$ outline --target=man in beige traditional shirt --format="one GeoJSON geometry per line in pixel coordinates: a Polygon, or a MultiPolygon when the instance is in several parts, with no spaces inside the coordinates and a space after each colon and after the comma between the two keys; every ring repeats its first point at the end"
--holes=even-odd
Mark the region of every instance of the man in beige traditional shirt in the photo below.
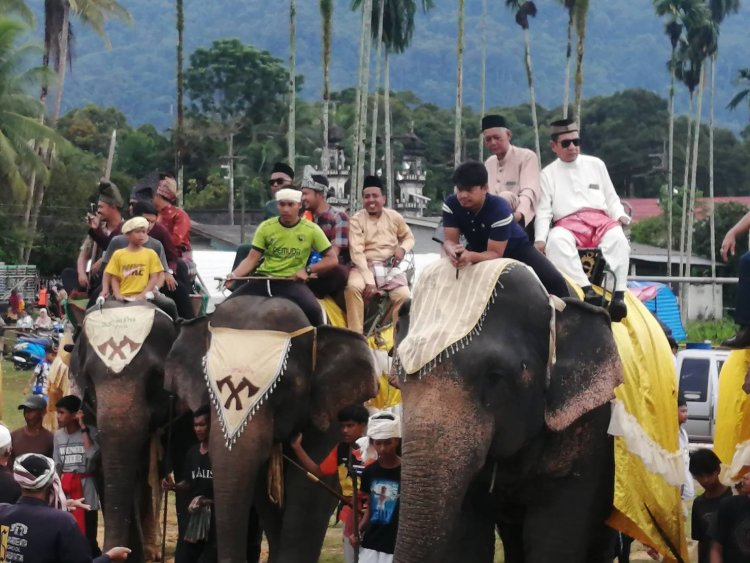
{"type": "Polygon", "coordinates": [[[516,221],[528,231],[534,218],[540,194],[540,171],[539,160],[533,151],[511,145],[512,131],[507,127],[505,119],[500,115],[487,115],[482,120],[482,129],[485,145],[492,154],[485,162],[488,175],[489,193],[502,197],[510,203],[516,221]]]}
{"type": "Polygon", "coordinates": [[[413,234],[402,216],[394,210],[385,208],[385,199],[384,190],[381,180],[375,176],[366,176],[363,186],[363,198],[364,208],[350,218],[349,243],[350,258],[353,265],[345,292],[348,329],[363,333],[364,313],[364,302],[376,295],[379,291],[387,291],[392,304],[392,317],[395,324],[399,307],[410,295],[405,274],[381,276],[388,268],[397,266],[403,259],[406,253],[412,249],[415,242],[413,234]]]}

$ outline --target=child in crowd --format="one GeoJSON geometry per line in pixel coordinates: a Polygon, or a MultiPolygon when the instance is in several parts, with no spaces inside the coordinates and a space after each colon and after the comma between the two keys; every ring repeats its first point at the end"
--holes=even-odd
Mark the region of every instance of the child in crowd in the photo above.
{"type": "Polygon", "coordinates": [[[48,386],[49,374],[51,365],[57,354],[57,348],[51,344],[45,345],[45,358],[36,367],[24,392],[25,395],[30,393],[34,395],[42,395],[46,400],[48,386]]]}
{"type": "Polygon", "coordinates": [[[679,446],[684,458],[685,474],[685,479],[684,483],[681,487],[681,496],[684,502],[695,497],[695,490],[692,476],[689,470],[690,459],[689,448],[689,438],[687,432],[683,426],[688,419],[688,412],[687,401],[681,392],[678,397],[678,421],[679,427],[678,440],[679,446]]]}
{"type": "Polygon", "coordinates": [[[692,511],[691,534],[693,539],[698,541],[698,563],[710,563],[711,539],[709,533],[712,523],[716,516],[721,499],[732,496],[731,489],[719,482],[720,466],[720,460],[712,450],[706,449],[699,449],[691,454],[689,468],[691,475],[700,485],[704,489],[704,493],[698,496],[694,501],[692,511]]]}
{"type": "MultiPolygon", "coordinates": [[[[292,441],[291,446],[303,467],[309,472],[319,478],[326,476],[338,475],[342,494],[348,501],[353,498],[353,485],[352,472],[359,478],[362,474],[364,466],[361,460],[361,452],[357,450],[356,441],[366,434],[369,414],[366,408],[361,405],[351,405],[338,412],[338,419],[343,440],[338,444],[319,465],[312,460],[302,446],[302,434],[296,436],[292,441]],[[353,455],[350,459],[350,451],[353,455]]],[[[347,504],[340,509],[339,520],[344,523],[343,543],[345,563],[354,563],[354,550],[349,539],[354,534],[353,519],[353,512],[347,504]]],[[[363,492],[363,487],[357,487],[363,492]]]]}
{"type": "Polygon", "coordinates": [[[369,501],[360,524],[360,530],[364,532],[361,543],[359,558],[360,563],[391,563],[395,549],[398,525],[401,483],[401,460],[398,454],[401,435],[399,416],[386,412],[381,412],[372,416],[369,421],[367,434],[370,440],[370,445],[377,454],[377,460],[365,468],[362,475],[362,491],[369,495],[369,501]]]}

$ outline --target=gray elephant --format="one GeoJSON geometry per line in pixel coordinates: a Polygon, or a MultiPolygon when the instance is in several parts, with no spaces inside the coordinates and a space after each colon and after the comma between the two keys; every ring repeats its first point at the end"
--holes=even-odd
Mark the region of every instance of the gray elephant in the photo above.
{"type": "MultiPolygon", "coordinates": [[[[607,314],[601,309],[567,298],[564,309],[555,314],[556,362],[550,362],[551,307],[540,283],[526,267],[514,267],[499,278],[494,299],[487,306],[483,322],[471,337],[416,373],[400,375],[404,402],[402,492],[395,563],[493,562],[496,528],[500,534],[507,563],[611,563],[614,533],[603,524],[611,511],[614,482],[613,440],[606,434],[614,389],[622,380],[622,370],[607,314]]],[[[409,332],[410,316],[417,312],[402,309],[396,338],[402,347],[409,332]]]]}
{"type": "Polygon", "coordinates": [[[71,353],[70,366],[71,375],[83,395],[84,403],[94,414],[101,454],[103,486],[102,494],[105,525],[104,549],[120,545],[129,546],[132,551],[129,560],[140,561],[158,556],[155,539],[158,535],[157,515],[152,512],[152,494],[161,495],[159,490],[150,491],[148,482],[150,445],[156,429],[168,421],[168,395],[164,388],[163,363],[177,335],[172,319],[149,303],[123,303],[109,300],[101,309],[93,308],[79,319],[79,330],[71,353]]]}
{"type": "MultiPolygon", "coordinates": [[[[364,402],[376,393],[373,358],[364,338],[350,331],[325,326],[312,330],[302,310],[288,299],[253,296],[235,296],[218,307],[212,316],[185,322],[166,362],[166,384],[193,410],[209,399],[201,359],[218,345],[215,331],[224,329],[235,330],[249,347],[254,336],[249,331],[271,331],[277,334],[294,333],[285,368],[274,389],[245,421],[247,426],[232,439],[230,448],[221,430],[226,421],[216,407],[212,409],[212,431],[209,443],[214,479],[215,516],[219,562],[245,562],[249,507],[254,505],[269,544],[270,562],[304,563],[317,561],[336,499],[307,480],[303,473],[284,463],[284,504],[282,509],[268,499],[268,466],[273,450],[299,432],[305,435],[305,447],[314,459],[321,461],[340,439],[336,419],[338,411],[348,405],[364,402]]],[[[229,409],[239,408],[251,393],[248,389],[251,385],[242,383],[231,386],[231,394],[225,397],[214,396],[214,406],[221,405],[229,409]]],[[[229,356],[238,349],[241,345],[229,350],[229,356]]]]}

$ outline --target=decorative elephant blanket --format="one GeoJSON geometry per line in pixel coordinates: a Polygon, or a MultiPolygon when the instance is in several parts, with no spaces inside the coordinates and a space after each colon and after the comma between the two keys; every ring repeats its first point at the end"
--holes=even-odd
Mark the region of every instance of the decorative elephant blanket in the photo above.
{"type": "Polygon", "coordinates": [[[414,288],[410,312],[409,334],[398,346],[397,354],[398,366],[406,374],[421,373],[432,368],[444,353],[449,354],[470,341],[473,335],[479,333],[488,306],[496,295],[498,281],[503,273],[513,268],[527,266],[512,259],[500,259],[481,262],[457,272],[448,259],[444,258],[427,266],[419,278],[414,288]]]}
{"type": "Polygon", "coordinates": [[[254,414],[275,388],[286,367],[293,338],[315,329],[308,326],[293,333],[265,330],[243,330],[209,326],[211,340],[208,352],[204,358],[204,371],[211,398],[219,416],[227,448],[231,448],[254,414]]]}
{"type": "Polygon", "coordinates": [[[108,308],[88,313],[84,320],[84,332],[92,348],[108,369],[115,373],[120,373],[133,359],[137,355],[150,332],[153,325],[156,308],[152,306],[129,306],[117,308],[108,308]]]}

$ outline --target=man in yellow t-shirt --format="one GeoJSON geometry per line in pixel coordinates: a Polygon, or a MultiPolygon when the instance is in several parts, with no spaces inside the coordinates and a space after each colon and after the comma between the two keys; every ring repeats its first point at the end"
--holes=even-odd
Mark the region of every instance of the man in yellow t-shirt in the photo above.
{"type": "Polygon", "coordinates": [[[301,192],[290,188],[283,188],[276,193],[279,216],[267,220],[260,224],[253,238],[251,251],[227,278],[227,286],[235,278],[242,277],[254,272],[259,276],[274,278],[267,280],[252,280],[238,289],[233,295],[255,295],[273,297],[284,297],[293,301],[300,307],[314,326],[322,325],[324,320],[321,308],[313,293],[304,283],[311,274],[322,274],[334,268],[338,263],[335,253],[330,252],[331,243],[318,225],[299,216],[301,205],[301,192]],[[308,259],[313,249],[322,254],[322,259],[317,263],[307,266],[308,259]]]}

